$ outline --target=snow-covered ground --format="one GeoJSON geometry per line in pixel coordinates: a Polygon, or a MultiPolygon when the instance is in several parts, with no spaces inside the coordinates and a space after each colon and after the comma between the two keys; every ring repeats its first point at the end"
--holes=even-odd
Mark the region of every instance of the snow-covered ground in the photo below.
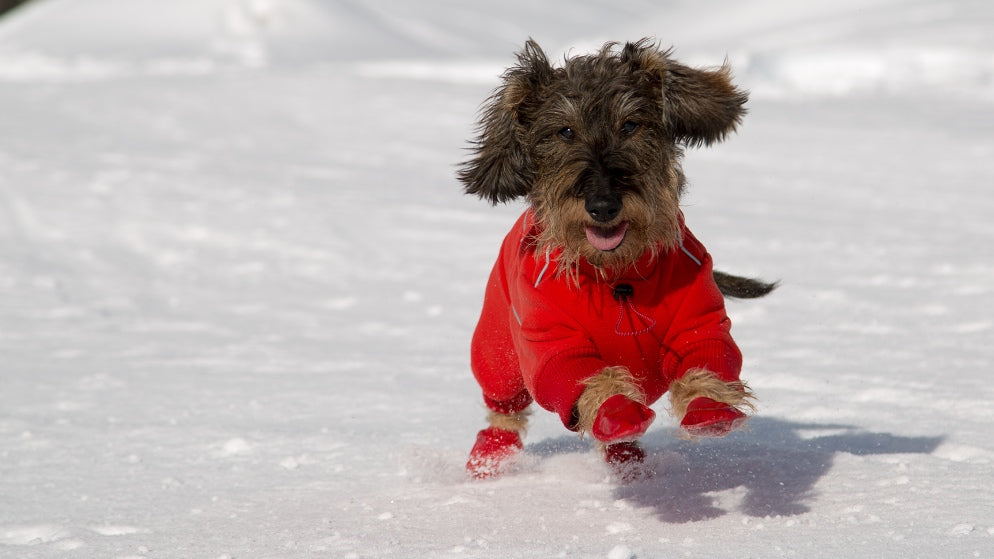
{"type": "Polygon", "coordinates": [[[916,0],[537,2],[246,0],[38,0],[0,23],[0,557],[172,558],[425,557],[994,557],[994,33],[994,5],[987,0],[934,2],[916,0]],[[520,469],[501,480],[470,483],[461,468],[485,414],[468,368],[468,344],[496,247],[522,206],[494,208],[462,194],[455,177],[479,105],[529,35],[556,57],[611,41],[655,36],[690,64],[718,65],[726,56],[752,97],[742,131],[720,146],[688,153],[688,221],[724,270],[782,280],[782,288],[765,300],[729,303],[748,378],[763,402],[749,430],[699,445],[678,440],[664,413],[645,440],[658,476],[625,486],[612,481],[597,454],[546,413],[536,414],[520,469]]]}

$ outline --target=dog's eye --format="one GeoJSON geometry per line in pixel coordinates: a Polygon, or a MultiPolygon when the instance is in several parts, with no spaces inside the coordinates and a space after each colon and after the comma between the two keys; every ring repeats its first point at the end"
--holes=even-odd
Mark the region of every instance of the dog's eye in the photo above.
{"type": "Polygon", "coordinates": [[[564,127],[557,132],[557,135],[563,140],[568,142],[573,140],[575,134],[574,130],[570,127],[564,127]]]}
{"type": "Polygon", "coordinates": [[[630,136],[634,134],[642,126],[638,123],[633,121],[625,121],[621,128],[621,132],[623,136],[630,136]]]}

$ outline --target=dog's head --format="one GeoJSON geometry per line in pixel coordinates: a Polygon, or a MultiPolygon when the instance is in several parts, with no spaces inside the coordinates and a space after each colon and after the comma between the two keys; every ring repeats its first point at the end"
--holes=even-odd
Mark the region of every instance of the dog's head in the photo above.
{"type": "Polygon", "coordinates": [[[664,249],[679,241],[678,202],[685,180],[680,164],[683,146],[711,145],[733,131],[744,113],[747,95],[732,85],[727,65],[715,70],[693,69],[678,63],[647,39],[619,47],[611,42],[594,55],[567,58],[563,66],[554,68],[536,42],[528,41],[518,56],[518,64],[505,71],[502,83],[483,107],[472,157],[458,172],[466,191],[497,204],[526,196],[543,228],[542,245],[562,249],[560,267],[569,267],[582,257],[600,269],[621,269],[633,263],[647,250],[664,249]]]}

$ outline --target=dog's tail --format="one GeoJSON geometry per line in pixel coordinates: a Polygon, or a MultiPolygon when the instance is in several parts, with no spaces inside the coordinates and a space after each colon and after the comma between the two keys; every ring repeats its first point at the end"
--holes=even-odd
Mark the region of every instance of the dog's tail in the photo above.
{"type": "Polygon", "coordinates": [[[715,270],[713,273],[713,277],[721,293],[727,297],[749,299],[762,297],[768,294],[778,287],[779,282],[768,283],[757,279],[741,277],[715,270]]]}

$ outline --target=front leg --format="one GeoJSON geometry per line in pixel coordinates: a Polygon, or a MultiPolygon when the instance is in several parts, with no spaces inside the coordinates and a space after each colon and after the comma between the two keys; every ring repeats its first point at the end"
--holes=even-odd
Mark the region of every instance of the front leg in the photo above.
{"type": "Polygon", "coordinates": [[[609,366],[582,382],[584,389],[575,405],[575,414],[578,419],[576,427],[581,434],[590,433],[596,440],[607,443],[635,440],[645,432],[654,419],[655,413],[645,405],[645,396],[626,367],[615,367],[609,366]]]}
{"type": "Polygon", "coordinates": [[[589,433],[598,441],[605,460],[622,480],[631,481],[644,475],[641,466],[645,459],[645,453],[636,441],[644,434],[655,418],[655,414],[645,403],[645,396],[628,370],[623,367],[605,367],[599,373],[583,381],[584,389],[575,407],[575,414],[578,419],[577,428],[581,434],[589,433]]]}
{"type": "Polygon", "coordinates": [[[723,381],[710,371],[701,368],[688,371],[683,377],[672,383],[669,390],[673,415],[681,419],[681,427],[689,438],[704,437],[722,437],[744,424],[747,418],[746,411],[753,412],[755,396],[749,387],[742,381],[723,381]]]}

